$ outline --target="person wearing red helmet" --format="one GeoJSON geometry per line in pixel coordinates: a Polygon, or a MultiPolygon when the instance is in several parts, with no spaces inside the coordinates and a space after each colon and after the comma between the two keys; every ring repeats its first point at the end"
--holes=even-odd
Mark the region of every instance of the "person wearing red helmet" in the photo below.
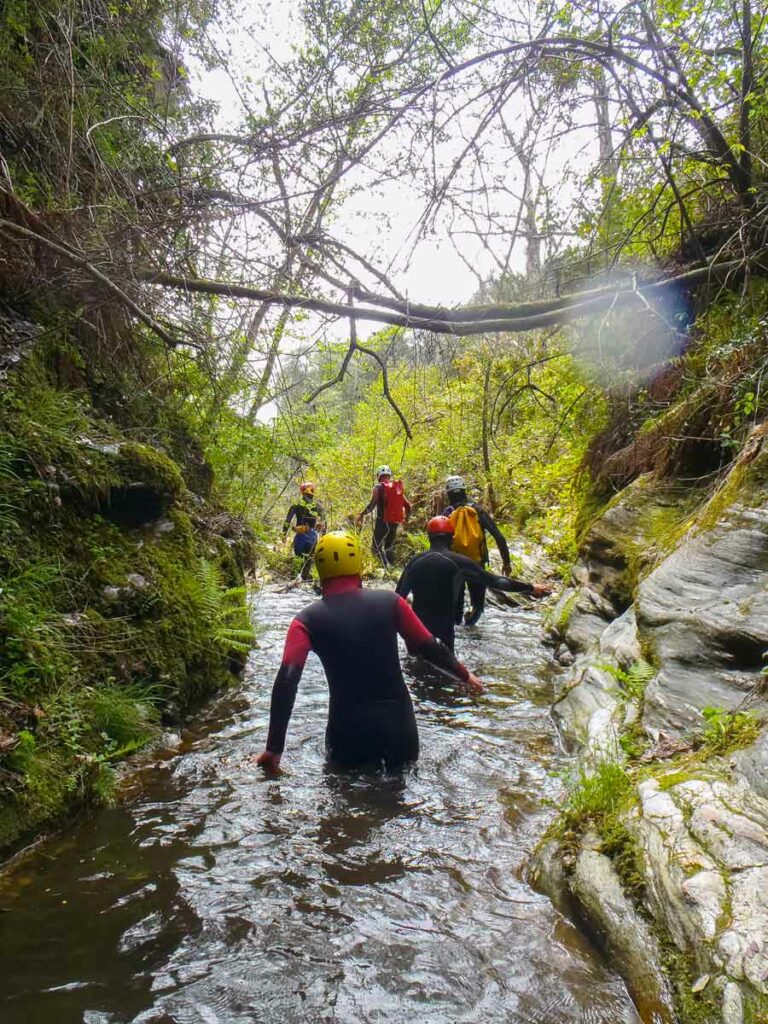
{"type": "Polygon", "coordinates": [[[524,593],[538,598],[549,593],[549,588],[490,573],[472,559],[451,550],[454,528],[448,516],[436,516],[427,523],[427,532],[431,549],[412,558],[406,566],[396,587],[396,593],[403,597],[413,593],[413,609],[429,630],[452,650],[454,645],[455,618],[458,595],[466,582],[503,591],[524,593]]]}

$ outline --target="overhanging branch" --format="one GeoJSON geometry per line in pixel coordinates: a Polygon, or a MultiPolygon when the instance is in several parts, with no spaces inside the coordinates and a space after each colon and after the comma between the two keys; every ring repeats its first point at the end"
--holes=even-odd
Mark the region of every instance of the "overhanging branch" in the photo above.
{"type": "Polygon", "coordinates": [[[512,333],[561,325],[608,308],[646,302],[676,288],[690,287],[704,283],[724,284],[749,266],[752,272],[768,275],[768,254],[761,253],[748,260],[731,260],[705,266],[698,266],[671,277],[659,278],[629,287],[610,286],[560,297],[556,299],[511,305],[507,304],[452,309],[398,301],[365,293],[367,300],[387,307],[360,306],[351,308],[346,304],[312,296],[294,295],[233,283],[200,278],[186,278],[160,271],[136,271],[136,280],[185,292],[239,298],[292,308],[300,308],[335,316],[457,336],[466,336],[499,331],[512,333]]]}

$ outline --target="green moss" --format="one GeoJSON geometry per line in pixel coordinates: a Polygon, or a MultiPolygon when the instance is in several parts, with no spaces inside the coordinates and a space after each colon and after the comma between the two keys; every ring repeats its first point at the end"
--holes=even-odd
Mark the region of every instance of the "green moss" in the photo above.
{"type": "Polygon", "coordinates": [[[700,992],[692,992],[692,986],[701,974],[701,966],[692,954],[681,952],[667,936],[659,936],[664,973],[670,984],[680,1019],[680,1024],[721,1024],[722,1019],[721,996],[711,982],[700,992]]]}
{"type": "Polygon", "coordinates": [[[743,993],[745,995],[744,1004],[744,1014],[745,1024],[768,1024],[768,996],[750,989],[743,993]]]}
{"type": "Polygon", "coordinates": [[[642,726],[641,718],[639,718],[630,725],[622,728],[619,737],[619,746],[627,757],[630,762],[638,760],[649,746],[649,739],[642,726]]]}
{"type": "Polygon", "coordinates": [[[111,799],[113,784],[112,762],[156,736],[161,715],[174,717],[231,681],[253,639],[242,584],[241,548],[233,548],[209,526],[206,506],[189,502],[180,467],[153,446],[127,439],[95,413],[86,395],[55,387],[38,352],[0,397],[0,692],[3,730],[16,738],[15,748],[0,756],[0,849],[70,813],[74,805],[111,799]],[[138,484],[154,493],[164,508],[170,531],[122,525],[112,517],[111,503],[118,489],[129,491],[138,484]]]}
{"type": "Polygon", "coordinates": [[[169,457],[153,447],[133,442],[122,442],[113,460],[114,471],[120,481],[126,485],[142,483],[159,494],[169,505],[180,498],[186,488],[180,469],[169,457]]]}

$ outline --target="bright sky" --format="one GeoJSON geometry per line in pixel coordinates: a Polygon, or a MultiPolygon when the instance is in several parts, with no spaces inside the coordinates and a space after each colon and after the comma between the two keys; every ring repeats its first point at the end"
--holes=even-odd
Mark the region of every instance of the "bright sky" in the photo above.
{"type": "MultiPolygon", "coordinates": [[[[335,226],[336,233],[355,249],[384,269],[392,259],[397,261],[398,270],[392,274],[393,281],[404,294],[417,301],[454,305],[469,301],[477,289],[478,283],[447,237],[431,237],[419,242],[406,265],[404,257],[410,253],[409,235],[422,210],[422,204],[400,184],[394,182],[391,187],[351,197],[335,226]],[[385,233],[382,227],[385,218],[389,224],[385,233]]],[[[279,0],[265,5],[239,3],[236,15],[237,28],[226,25],[215,37],[217,49],[224,56],[227,69],[208,70],[191,61],[192,87],[195,94],[218,102],[217,128],[224,130],[236,128],[242,123],[242,96],[259,92],[259,80],[267,71],[271,60],[289,59],[293,47],[301,42],[296,0],[279,0]]],[[[477,242],[467,238],[463,245],[465,259],[487,276],[493,271],[493,263],[477,242]]],[[[515,270],[524,270],[525,254],[521,244],[515,254],[515,270]]]]}

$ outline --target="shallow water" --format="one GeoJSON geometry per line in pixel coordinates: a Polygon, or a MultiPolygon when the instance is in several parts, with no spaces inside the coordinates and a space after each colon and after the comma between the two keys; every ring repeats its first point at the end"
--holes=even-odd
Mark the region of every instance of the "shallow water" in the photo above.
{"type": "Polygon", "coordinates": [[[523,881],[524,862],[551,814],[546,801],[559,793],[554,773],[567,766],[548,714],[554,667],[541,642],[538,612],[491,610],[460,639],[457,654],[491,684],[487,696],[475,700],[448,689],[407,659],[423,749],[418,767],[401,775],[339,774],[324,766],[323,737],[327,692],[320,666],[312,654],[302,680],[280,779],[267,779],[245,760],[264,743],[271,685],[288,621],[312,595],[265,592],[256,600],[256,619],[266,628],[241,685],[211,706],[176,752],[133,773],[124,802],[76,825],[19,862],[0,881],[0,1020],[5,1024],[246,1024],[378,1023],[639,1024],[624,986],[579,933],[523,881]]]}

